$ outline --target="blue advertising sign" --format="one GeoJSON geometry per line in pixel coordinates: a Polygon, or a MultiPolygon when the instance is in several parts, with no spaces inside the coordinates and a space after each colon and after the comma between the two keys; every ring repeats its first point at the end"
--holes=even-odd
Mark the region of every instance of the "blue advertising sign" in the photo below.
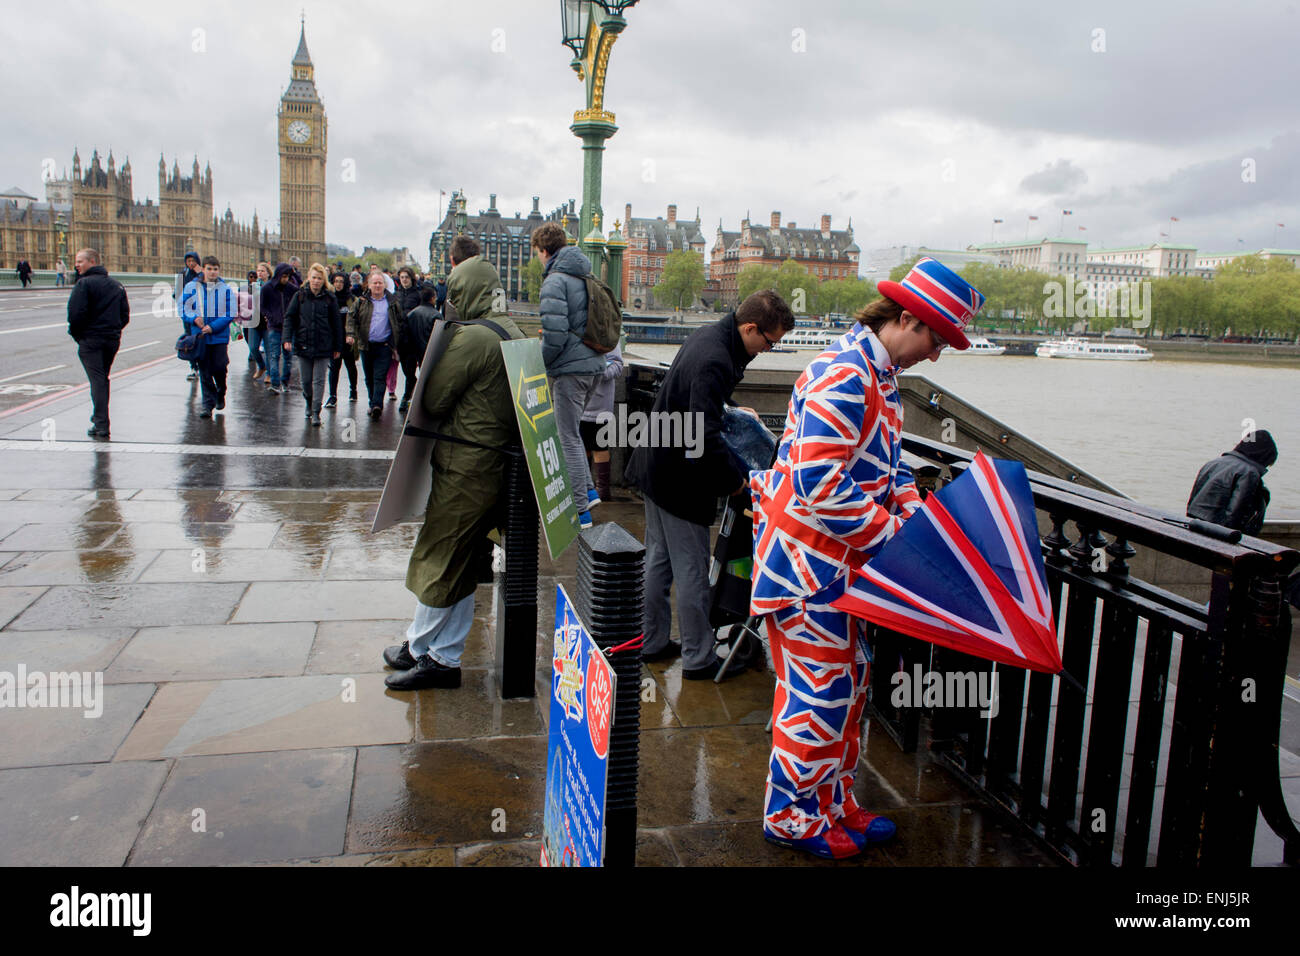
{"type": "Polygon", "coordinates": [[[578,617],[562,585],[557,585],[556,616],[552,669],[546,793],[541,861],[542,866],[599,866],[603,864],[606,785],[610,736],[613,713],[615,677],[613,669],[578,617]]]}

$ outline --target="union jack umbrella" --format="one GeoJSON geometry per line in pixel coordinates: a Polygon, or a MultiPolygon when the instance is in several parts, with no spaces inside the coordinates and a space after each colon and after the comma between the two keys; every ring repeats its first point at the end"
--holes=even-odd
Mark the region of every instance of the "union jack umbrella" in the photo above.
{"type": "Polygon", "coordinates": [[[1062,668],[1030,487],[1022,463],[991,459],[980,452],[968,470],[937,493],[932,494],[868,564],[851,570],[845,593],[832,604],[839,609],[907,635],[993,661],[1056,675],[1062,668]]]}

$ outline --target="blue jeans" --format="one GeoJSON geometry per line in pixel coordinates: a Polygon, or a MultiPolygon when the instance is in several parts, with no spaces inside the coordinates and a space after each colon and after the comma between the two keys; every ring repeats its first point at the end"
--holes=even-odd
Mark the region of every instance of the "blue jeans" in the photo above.
{"type": "Polygon", "coordinates": [[[271,387],[278,387],[281,383],[281,363],[278,357],[282,351],[282,331],[268,327],[266,332],[262,333],[271,387]]]}
{"type": "Polygon", "coordinates": [[[473,592],[449,608],[433,608],[417,601],[417,608],[412,622],[407,631],[410,655],[417,659],[427,653],[438,663],[446,667],[459,667],[469,631],[473,621],[474,597],[473,592]]]}
{"type": "Polygon", "coordinates": [[[268,333],[260,331],[256,328],[245,328],[245,335],[250,352],[250,357],[257,362],[259,370],[267,371],[267,363],[260,346],[268,333]]]}

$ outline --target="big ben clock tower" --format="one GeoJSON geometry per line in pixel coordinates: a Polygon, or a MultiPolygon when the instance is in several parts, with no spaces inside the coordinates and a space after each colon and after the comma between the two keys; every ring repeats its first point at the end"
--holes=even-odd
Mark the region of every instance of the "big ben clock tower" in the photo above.
{"type": "Polygon", "coordinates": [[[306,45],[304,20],[297,50],[293,58],[291,82],[281,98],[278,114],[278,142],[280,161],[280,255],[283,262],[296,255],[303,261],[303,273],[312,262],[325,262],[325,179],[327,143],[327,119],[314,83],[314,68],[306,45]]]}

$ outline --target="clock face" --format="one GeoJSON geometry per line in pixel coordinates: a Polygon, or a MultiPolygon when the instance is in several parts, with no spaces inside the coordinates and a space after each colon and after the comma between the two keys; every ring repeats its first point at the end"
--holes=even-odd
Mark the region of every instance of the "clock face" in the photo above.
{"type": "Polygon", "coordinates": [[[289,139],[295,143],[300,144],[306,143],[310,139],[311,133],[311,128],[308,123],[301,120],[296,120],[289,125],[287,131],[289,139]]]}

